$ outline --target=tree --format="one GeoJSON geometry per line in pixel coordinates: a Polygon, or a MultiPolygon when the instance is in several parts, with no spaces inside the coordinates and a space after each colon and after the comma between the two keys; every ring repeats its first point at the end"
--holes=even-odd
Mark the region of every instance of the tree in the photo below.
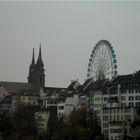
{"type": "Polygon", "coordinates": [[[2,135],[1,135],[4,140],[9,140],[11,134],[12,124],[11,117],[6,114],[2,114],[4,115],[0,115],[0,131],[2,135]]]}
{"type": "Polygon", "coordinates": [[[68,135],[68,139],[75,139],[75,140],[79,138],[85,137],[86,131],[85,126],[86,128],[86,109],[84,107],[80,107],[82,108],[79,108],[75,110],[71,113],[70,118],[67,123],[68,134],[66,135],[68,135]]]}
{"type": "Polygon", "coordinates": [[[28,104],[28,106],[20,105],[15,113],[14,118],[14,123],[13,128],[12,139],[17,140],[21,139],[20,140],[27,138],[25,137],[33,137],[35,135],[36,131],[36,127],[34,115],[35,110],[33,106],[29,106],[28,104]]]}

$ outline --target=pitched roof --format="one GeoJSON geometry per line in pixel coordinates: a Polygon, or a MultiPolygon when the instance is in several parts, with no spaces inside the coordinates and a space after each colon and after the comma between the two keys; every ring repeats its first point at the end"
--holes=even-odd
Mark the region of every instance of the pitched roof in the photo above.
{"type": "Polygon", "coordinates": [[[72,81],[68,87],[67,90],[72,91],[79,88],[81,86],[78,80],[72,80],[72,81]]]}
{"type": "Polygon", "coordinates": [[[68,87],[67,89],[70,90],[74,90],[74,85],[75,85],[77,81],[72,81],[68,87]]]}
{"type": "Polygon", "coordinates": [[[91,90],[92,89],[93,90],[102,89],[102,88],[106,81],[109,81],[105,79],[104,80],[100,80],[93,82],[89,85],[89,89],[91,90]]]}
{"type": "Polygon", "coordinates": [[[93,79],[91,78],[89,79],[88,79],[83,83],[84,84],[80,86],[81,91],[82,90],[84,90],[88,89],[88,88],[93,81],[93,79]]]}
{"type": "Polygon", "coordinates": [[[2,82],[4,81],[0,82],[1,85],[10,93],[17,93],[24,90],[33,90],[33,85],[30,83],[15,82],[2,82]]]}

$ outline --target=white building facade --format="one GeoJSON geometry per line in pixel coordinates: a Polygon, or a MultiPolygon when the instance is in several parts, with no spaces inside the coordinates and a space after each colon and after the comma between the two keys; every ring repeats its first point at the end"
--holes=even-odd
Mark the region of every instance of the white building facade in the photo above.
{"type": "Polygon", "coordinates": [[[35,115],[35,119],[37,127],[37,131],[40,133],[47,131],[47,127],[50,115],[50,111],[45,110],[43,111],[39,110],[41,111],[36,112],[35,115]]]}

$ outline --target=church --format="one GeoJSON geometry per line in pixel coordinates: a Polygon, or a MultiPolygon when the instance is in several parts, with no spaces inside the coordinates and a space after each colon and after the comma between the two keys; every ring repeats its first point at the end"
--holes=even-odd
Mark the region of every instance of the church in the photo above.
{"type": "Polygon", "coordinates": [[[30,83],[34,85],[32,86],[36,89],[40,89],[40,88],[45,86],[45,76],[44,71],[45,71],[43,62],[42,58],[41,49],[41,45],[40,43],[39,54],[36,64],[35,62],[34,49],[33,47],[33,50],[32,61],[30,65],[29,70],[28,83],[30,83]]]}
{"type": "Polygon", "coordinates": [[[62,91],[62,90],[66,90],[66,88],[52,87],[45,87],[45,73],[44,64],[42,59],[41,44],[40,42],[39,51],[38,57],[36,63],[35,60],[35,49],[33,48],[32,58],[31,63],[29,67],[29,73],[27,79],[28,82],[27,83],[23,82],[10,82],[0,81],[0,97],[1,99],[5,97],[7,95],[12,94],[10,95],[17,94],[23,94],[21,93],[26,92],[28,94],[33,94],[35,95],[39,93],[41,89],[44,92],[50,94],[54,93],[58,93],[62,91]]]}

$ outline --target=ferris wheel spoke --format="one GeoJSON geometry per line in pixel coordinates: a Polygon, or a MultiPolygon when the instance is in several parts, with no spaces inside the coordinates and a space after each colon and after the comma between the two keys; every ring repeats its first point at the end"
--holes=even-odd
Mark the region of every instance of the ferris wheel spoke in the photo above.
{"type": "Polygon", "coordinates": [[[111,63],[112,60],[110,59],[112,59],[109,53],[107,55],[106,63],[107,62],[111,63]]]}
{"type": "Polygon", "coordinates": [[[107,73],[106,74],[106,75],[114,73],[111,71],[107,73]]]}
{"type": "Polygon", "coordinates": [[[107,55],[107,49],[105,49],[104,56],[105,59],[107,55]]]}
{"type": "Polygon", "coordinates": [[[111,63],[109,59],[111,57],[107,57],[109,58],[104,61],[104,66],[107,67],[109,63],[110,65],[111,63]]]}
{"type": "Polygon", "coordinates": [[[103,59],[105,57],[105,53],[106,51],[105,46],[101,47],[103,48],[102,55],[103,59]]]}
{"type": "Polygon", "coordinates": [[[93,65],[95,67],[91,68],[95,71],[96,71],[98,65],[97,64],[97,63],[93,65]]]}
{"type": "Polygon", "coordinates": [[[96,71],[92,69],[92,72],[96,73],[96,71]]]}
{"type": "Polygon", "coordinates": [[[107,53],[107,49],[106,49],[104,54],[104,58],[108,58],[110,56],[108,52],[107,53]]]}
{"type": "Polygon", "coordinates": [[[105,72],[111,68],[111,65],[109,65],[109,66],[105,68],[105,72]]]}
{"type": "Polygon", "coordinates": [[[100,58],[102,58],[102,46],[100,46],[100,58]]]}
{"type": "Polygon", "coordinates": [[[109,62],[110,56],[108,54],[107,58],[106,56],[103,62],[103,65],[105,65],[105,68],[108,62],[109,62]]]}

